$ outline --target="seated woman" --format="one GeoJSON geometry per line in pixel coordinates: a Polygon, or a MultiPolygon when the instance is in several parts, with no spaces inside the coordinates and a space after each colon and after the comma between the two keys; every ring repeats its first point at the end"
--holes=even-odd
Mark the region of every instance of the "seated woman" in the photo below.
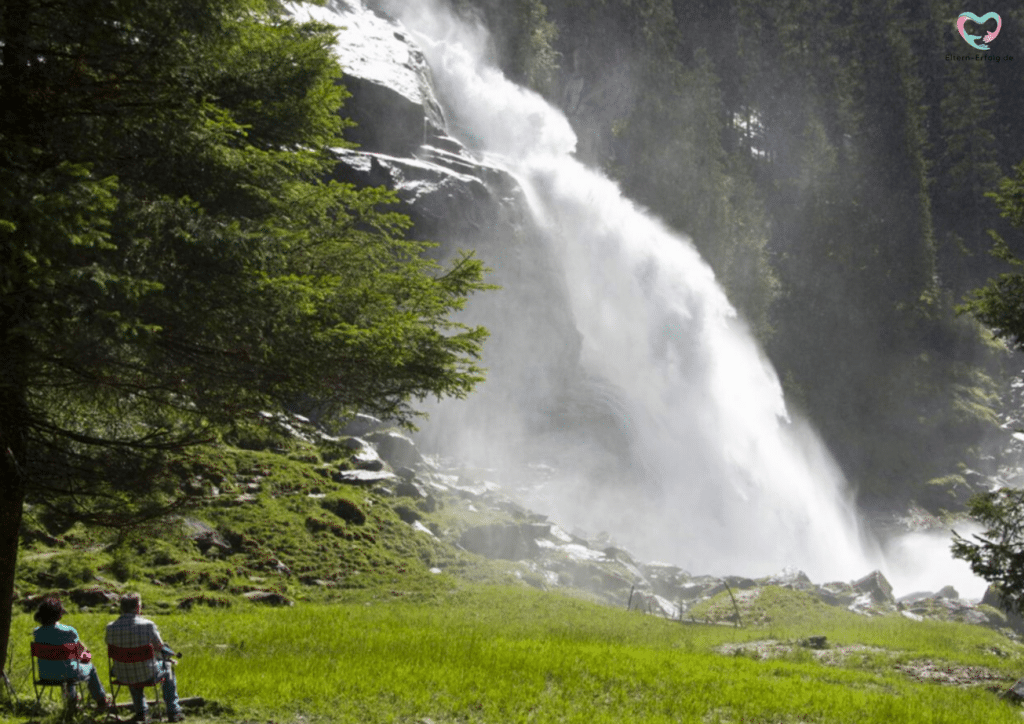
{"type": "Polygon", "coordinates": [[[57,645],[72,643],[78,643],[78,659],[57,661],[41,659],[38,662],[40,679],[69,679],[73,681],[86,681],[90,692],[100,710],[106,709],[110,702],[100,681],[95,668],[89,661],[86,648],[81,642],[75,628],[57,623],[66,612],[59,598],[47,597],[41,603],[33,618],[41,625],[34,630],[34,641],[38,643],[57,645]]]}

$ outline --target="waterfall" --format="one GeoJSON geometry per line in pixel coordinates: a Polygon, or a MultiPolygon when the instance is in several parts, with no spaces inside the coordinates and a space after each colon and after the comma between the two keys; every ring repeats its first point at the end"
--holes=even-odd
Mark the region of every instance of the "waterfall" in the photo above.
{"type": "MultiPolygon", "coordinates": [[[[624,197],[614,182],[573,158],[576,138],[566,118],[537,95],[510,82],[472,50],[483,46],[451,20],[440,24],[437,16],[403,19],[417,31],[452,133],[490,163],[503,167],[518,179],[551,255],[563,274],[572,316],[581,337],[580,374],[613,391],[634,464],[595,481],[592,476],[565,473],[548,482],[542,494],[550,514],[592,530],[603,530],[638,555],[674,563],[697,571],[762,575],[795,565],[819,580],[857,577],[878,564],[861,531],[843,479],[826,450],[806,425],[788,415],[778,377],[691,242],[624,197]]],[[[532,355],[518,354],[522,365],[537,365],[532,355]]],[[[580,450],[587,450],[588,440],[575,440],[580,450]]],[[[517,355],[517,350],[497,350],[498,355],[517,355]]],[[[495,418],[509,413],[495,408],[495,418]]]]}

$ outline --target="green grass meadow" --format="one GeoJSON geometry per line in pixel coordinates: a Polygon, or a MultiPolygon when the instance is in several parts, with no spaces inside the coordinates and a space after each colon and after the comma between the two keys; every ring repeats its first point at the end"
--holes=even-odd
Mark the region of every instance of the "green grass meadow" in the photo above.
{"type": "MultiPolygon", "coordinates": [[[[984,687],[961,688],[914,680],[895,670],[891,664],[920,659],[989,667],[1013,682],[1024,665],[1023,648],[995,632],[959,624],[911,621],[897,617],[871,619],[805,604],[799,593],[770,588],[761,599],[774,618],[767,626],[748,628],[681,624],[528,589],[480,586],[412,600],[362,593],[360,598],[329,604],[301,603],[285,610],[240,606],[155,616],[166,639],[185,655],[178,667],[181,696],[203,696],[210,704],[189,716],[190,721],[275,722],[338,722],[342,724],[417,724],[555,722],[596,724],[629,722],[780,723],[1020,722],[1021,712],[984,687]],[[863,644],[884,649],[829,666],[816,660],[809,650],[798,647],[779,658],[720,654],[721,644],[767,639],[791,640],[824,633],[834,645],[863,644]]],[[[23,699],[30,694],[27,651],[33,622],[28,614],[16,616],[11,678],[23,699]]],[[[66,617],[94,652],[102,652],[103,628],[111,614],[79,613],[66,617]]],[[[105,656],[96,657],[101,677],[107,674],[105,656]]],[[[25,714],[4,720],[25,722],[25,714]]]]}

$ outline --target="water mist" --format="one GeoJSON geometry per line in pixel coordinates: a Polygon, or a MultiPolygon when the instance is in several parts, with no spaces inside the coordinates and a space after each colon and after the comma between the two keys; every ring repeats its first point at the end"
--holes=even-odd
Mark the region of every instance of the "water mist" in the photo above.
{"type": "MultiPolygon", "coordinates": [[[[510,82],[486,60],[486,31],[464,25],[435,3],[381,2],[410,29],[427,57],[450,132],[481,158],[514,176],[532,217],[528,229],[534,244],[482,255],[500,284],[512,278],[524,287],[475,297],[464,321],[491,326],[495,334],[486,349],[489,379],[469,400],[446,400],[433,409],[427,430],[450,454],[507,470],[488,473],[513,486],[526,463],[547,462],[544,485],[525,503],[565,525],[603,532],[643,559],[674,563],[697,573],[765,575],[793,565],[819,581],[855,578],[877,567],[919,586],[929,579],[915,563],[922,541],[897,542],[894,571],[888,571],[877,544],[863,533],[840,471],[811,428],[787,411],[778,377],[691,243],[627,199],[613,182],[573,158],[576,138],[566,118],[537,95],[510,82]],[[570,318],[572,333],[558,350],[529,327],[546,314],[570,318]],[[536,282],[503,272],[524,254],[542,249],[547,278],[536,282]],[[557,388],[572,386],[573,415],[558,410],[557,388]],[[548,373],[569,355],[573,361],[573,380],[548,373]],[[552,275],[567,309],[550,307],[552,275]],[[541,298],[529,311],[508,303],[541,298]],[[604,421],[587,420],[589,410],[597,410],[604,421]],[[523,324],[508,332],[520,311],[523,324]]],[[[932,546],[929,551],[941,568],[950,559],[932,546]]]]}
{"type": "MultiPolygon", "coordinates": [[[[795,565],[820,580],[858,576],[874,567],[840,476],[823,448],[806,426],[788,417],[778,378],[691,243],[627,200],[613,182],[573,158],[576,138],[567,120],[538,96],[510,82],[473,52],[484,44],[434,17],[405,18],[406,25],[425,31],[417,39],[426,52],[452,134],[519,180],[535,219],[564,278],[570,309],[581,338],[580,375],[599,383],[614,402],[629,441],[631,463],[596,481],[583,465],[557,473],[544,489],[545,513],[593,531],[603,530],[639,556],[668,561],[696,571],[761,575],[795,565]]],[[[569,443],[581,460],[601,452],[582,435],[569,443]]],[[[518,356],[524,365],[537,365],[537,359],[509,350],[490,350],[501,357],[518,356]]],[[[508,408],[489,411],[498,420],[510,414],[508,408]]]]}

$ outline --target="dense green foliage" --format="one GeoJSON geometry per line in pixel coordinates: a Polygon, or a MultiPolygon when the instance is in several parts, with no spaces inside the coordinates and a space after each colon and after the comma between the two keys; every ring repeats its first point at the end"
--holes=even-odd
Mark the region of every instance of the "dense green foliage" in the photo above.
{"type": "Polygon", "coordinates": [[[970,502],[970,516],[984,527],[983,532],[968,539],[957,535],[954,540],[953,550],[954,556],[966,560],[970,565],[973,572],[996,586],[1004,607],[1019,613],[1024,612],[1024,490],[1003,489],[977,496],[970,502]]]}
{"type": "MultiPolygon", "coordinates": [[[[992,279],[983,287],[975,291],[965,309],[971,312],[1017,349],[1024,349],[1024,271],[1024,262],[1013,253],[1010,243],[997,232],[991,231],[996,243],[995,256],[1009,264],[1014,271],[1002,274],[992,279]]],[[[997,189],[988,194],[997,204],[1001,217],[1017,230],[1024,230],[1024,160],[1015,169],[1015,176],[1001,179],[997,189]]],[[[1021,232],[1016,230],[1013,248],[1020,248],[1021,232]]]]}
{"type": "MultiPolygon", "coordinates": [[[[538,88],[567,112],[580,138],[580,153],[622,181],[625,191],[690,236],[767,348],[794,403],[810,416],[860,491],[861,503],[884,508],[914,500],[935,511],[960,507],[970,491],[950,482],[966,468],[987,473],[983,442],[994,433],[1004,355],[973,318],[955,315],[956,301],[995,270],[986,233],[996,214],[984,194],[1024,151],[1019,127],[1024,37],[1002,34],[993,44],[992,54],[1014,55],[1014,62],[947,61],[969,50],[954,27],[962,7],[949,1],[865,0],[840,6],[796,0],[768,3],[761,0],[542,0],[558,35],[550,35],[545,57],[557,52],[557,84],[538,88]]],[[[501,15],[489,12],[496,36],[514,42],[501,15]]],[[[1024,21],[1020,8],[1001,9],[1004,24],[1024,21]]],[[[530,50],[522,43],[506,53],[506,62],[530,50]]]]}
{"type": "MultiPolygon", "coordinates": [[[[1013,681],[1020,661],[1020,647],[995,633],[954,624],[923,626],[903,618],[867,619],[843,612],[807,625],[778,606],[779,627],[795,638],[784,639],[764,628],[740,629],[716,626],[689,626],[524,589],[495,588],[449,590],[424,601],[399,601],[376,598],[328,606],[300,605],[288,610],[197,609],[186,615],[156,616],[164,637],[185,654],[179,665],[180,690],[184,696],[200,695],[215,704],[190,716],[190,721],[306,721],[372,724],[388,722],[606,722],[906,722],[1019,721],[1019,711],[983,687],[961,688],[911,680],[898,666],[911,668],[923,653],[946,672],[966,663],[991,669],[1003,687],[1013,681]],[[782,648],[775,658],[761,658],[756,652],[725,655],[719,646],[760,641],[768,635],[782,648]],[[827,631],[832,648],[829,666],[795,643],[798,639],[827,631]]],[[[69,615],[86,643],[100,641],[108,613],[69,615]]],[[[19,650],[13,680],[25,688],[25,657],[19,650]]],[[[19,641],[25,641],[32,621],[24,614],[15,621],[19,641]]]]}
{"type": "MultiPolygon", "coordinates": [[[[442,269],[422,255],[425,245],[404,240],[408,219],[380,208],[394,200],[389,191],[327,182],[343,139],[341,71],[331,53],[335,30],[321,24],[292,22],[274,0],[205,0],[201,2],[9,0],[0,6],[0,476],[0,595],[10,597],[23,501],[85,515],[93,522],[113,524],[159,513],[180,498],[171,452],[215,436],[247,412],[285,406],[328,415],[363,409],[406,422],[415,415],[414,401],[429,395],[464,395],[482,376],[475,362],[486,331],[453,323],[448,316],[481,286],[481,264],[467,256],[442,269]]],[[[0,664],[6,651],[7,609],[0,606],[0,664]]]]}
{"type": "MultiPolygon", "coordinates": [[[[1024,612],[1024,491],[1009,489],[1002,489],[982,495],[971,501],[970,514],[984,527],[984,532],[972,540],[956,537],[953,554],[967,561],[975,573],[997,586],[1005,603],[1019,612],[1024,612]]],[[[965,307],[994,330],[998,336],[1007,340],[1018,350],[1024,349],[1024,274],[1020,270],[1024,262],[1014,255],[1008,242],[998,233],[993,231],[998,257],[1010,264],[1015,271],[1001,274],[976,291],[965,307]]],[[[1015,168],[1015,176],[1003,178],[995,191],[989,193],[999,208],[1002,216],[1016,229],[1024,229],[1024,161],[1015,168]]]]}

